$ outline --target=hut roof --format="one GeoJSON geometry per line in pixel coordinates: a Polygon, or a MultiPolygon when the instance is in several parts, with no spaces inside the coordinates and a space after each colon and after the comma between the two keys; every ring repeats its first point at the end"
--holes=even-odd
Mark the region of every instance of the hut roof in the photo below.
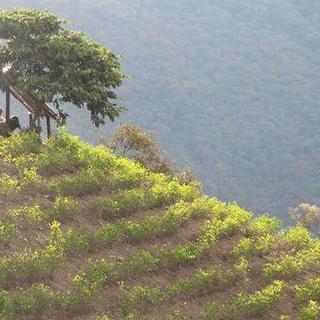
{"type": "MultiPolygon", "coordinates": [[[[36,98],[36,96],[32,94],[27,94],[18,89],[16,86],[12,85],[9,88],[10,93],[26,107],[32,114],[36,114],[42,117],[48,117],[57,120],[58,116],[58,115],[48,104],[43,102],[36,98]]],[[[0,72],[0,75],[6,78],[6,79],[10,79],[10,67],[8,70],[8,68],[0,72]]]]}

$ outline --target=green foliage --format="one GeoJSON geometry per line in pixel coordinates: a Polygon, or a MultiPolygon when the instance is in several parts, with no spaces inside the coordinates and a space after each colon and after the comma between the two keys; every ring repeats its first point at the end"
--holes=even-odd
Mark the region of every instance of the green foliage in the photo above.
{"type": "Polygon", "coordinates": [[[46,11],[19,9],[11,11],[1,10],[0,21],[0,38],[4,43],[0,50],[1,63],[0,70],[7,65],[11,66],[11,79],[1,79],[0,86],[4,90],[8,84],[14,84],[24,91],[34,93],[40,101],[53,102],[59,109],[62,103],[70,102],[79,108],[86,107],[90,114],[92,122],[97,126],[104,123],[105,116],[114,121],[122,109],[114,103],[116,96],[114,90],[120,86],[124,77],[120,70],[119,58],[109,50],[91,40],[86,39],[84,34],[64,29],[65,21],[46,11]]]}
{"type": "Polygon", "coordinates": [[[289,255],[287,255],[281,259],[277,264],[272,264],[270,263],[266,265],[264,269],[264,273],[266,277],[271,279],[284,276],[292,276],[301,273],[304,269],[305,264],[300,260],[298,260],[294,257],[289,255]]]}
{"type": "Polygon", "coordinates": [[[278,260],[272,263],[267,263],[264,267],[263,271],[265,276],[270,279],[285,277],[291,277],[301,273],[306,272],[314,265],[318,263],[320,259],[320,248],[319,243],[309,249],[304,250],[300,252],[293,256],[287,254],[278,260]]]}
{"type": "Polygon", "coordinates": [[[206,308],[201,312],[201,320],[230,319],[238,319],[240,315],[251,317],[255,317],[264,314],[272,309],[275,303],[279,301],[285,288],[284,282],[280,281],[274,281],[272,284],[257,292],[253,294],[249,295],[239,294],[232,300],[230,304],[220,304],[212,303],[208,304],[206,308]]]}
{"type": "Polygon", "coordinates": [[[1,177],[0,186],[0,193],[3,193],[8,195],[11,193],[16,193],[27,189],[35,191],[35,190],[40,191],[44,189],[44,186],[43,181],[36,171],[36,168],[32,168],[30,169],[26,169],[21,172],[19,177],[17,178],[11,178],[10,176],[6,175],[5,175],[1,177]]]}
{"type": "Polygon", "coordinates": [[[249,264],[248,260],[246,258],[242,257],[240,257],[240,258],[234,266],[235,269],[237,274],[241,277],[245,279],[248,279],[250,271],[249,264]]]}
{"type": "Polygon", "coordinates": [[[286,233],[284,236],[284,240],[289,243],[294,247],[298,249],[298,250],[305,249],[312,247],[315,243],[315,240],[307,229],[300,224],[297,224],[294,228],[290,228],[286,233]]]}
{"type": "Polygon", "coordinates": [[[315,301],[320,300],[320,278],[315,278],[317,279],[311,279],[307,281],[300,285],[296,285],[294,288],[297,300],[300,302],[306,302],[310,300],[314,300],[315,301]]]}
{"type": "Polygon", "coordinates": [[[0,244],[6,243],[13,235],[15,233],[16,229],[16,225],[11,223],[4,223],[0,222],[0,244]]]}
{"type": "Polygon", "coordinates": [[[27,219],[34,222],[39,221],[40,221],[45,217],[45,213],[41,210],[39,205],[35,205],[34,207],[24,207],[16,209],[9,211],[7,215],[8,215],[9,218],[18,219],[27,219]]]}
{"type": "Polygon", "coordinates": [[[280,224],[279,220],[275,217],[270,217],[266,215],[263,215],[258,217],[251,222],[246,229],[247,234],[251,236],[256,236],[269,234],[273,234],[278,231],[280,230],[280,224]]]}
{"type": "MultiPolygon", "coordinates": [[[[153,312],[168,305],[168,314],[163,314],[163,318],[174,319],[189,317],[189,312],[196,318],[195,311],[183,306],[180,312],[170,313],[174,309],[171,305],[173,301],[182,302],[201,296],[201,301],[212,295],[215,291],[232,290],[235,285],[239,294],[222,304],[211,303],[198,315],[200,319],[231,319],[267,316],[270,310],[284,295],[285,283],[277,280],[260,291],[248,293],[247,288],[251,286],[252,276],[262,271],[267,278],[273,280],[304,274],[318,266],[320,254],[318,241],[301,225],[281,231],[278,220],[267,216],[254,217],[252,213],[242,209],[235,203],[224,203],[206,196],[200,197],[198,183],[183,184],[171,175],[156,174],[125,158],[118,158],[103,146],[91,147],[61,130],[56,137],[45,142],[37,141],[39,152],[34,152],[34,147],[25,150],[18,145],[24,142],[13,136],[5,141],[6,149],[10,150],[10,139],[20,152],[8,154],[4,161],[9,163],[10,171],[5,167],[3,174],[11,173],[0,183],[4,186],[12,184],[12,193],[1,194],[1,203],[8,195],[23,205],[7,212],[1,212],[0,239],[3,251],[30,239],[30,235],[23,239],[23,230],[39,230],[39,238],[30,245],[0,257],[0,318],[11,320],[26,317],[48,317],[63,314],[92,319],[98,315],[98,304],[104,301],[109,315],[114,319],[152,319],[153,312]],[[35,192],[46,199],[29,207],[23,204],[26,198],[32,197],[35,192]],[[269,260],[263,267],[255,261],[255,254],[269,260]],[[167,272],[170,282],[154,282],[158,277],[167,272]],[[233,260],[225,250],[234,241],[238,241],[232,252],[233,260]],[[56,276],[60,277],[65,265],[67,274],[56,283],[56,276]],[[11,243],[16,229],[18,238],[11,243]],[[79,225],[81,221],[88,222],[88,226],[79,225]],[[187,272],[180,278],[179,273],[183,270],[187,272]],[[44,223],[50,223],[50,230],[46,227],[44,223]],[[183,228],[187,225],[187,238],[183,228]],[[216,261],[215,252],[220,254],[216,261]],[[178,275],[172,280],[173,272],[178,275]],[[223,251],[219,248],[221,239],[223,251]],[[210,265],[212,258],[216,264],[210,265]],[[106,291],[108,298],[103,297],[106,291]]],[[[311,300],[318,301],[319,283],[315,278],[288,289],[296,299],[305,314],[311,314],[315,309],[300,304],[311,300]]]]}
{"type": "Polygon", "coordinates": [[[56,197],[53,207],[41,208],[39,204],[32,207],[24,207],[9,211],[6,216],[10,219],[17,219],[30,220],[35,222],[40,221],[44,219],[48,219],[52,221],[55,220],[59,220],[66,219],[72,217],[79,212],[79,205],[74,199],[67,197],[56,197]]]}
{"type": "Polygon", "coordinates": [[[212,202],[206,198],[196,199],[192,204],[182,201],[172,206],[162,215],[149,216],[139,222],[135,222],[128,220],[113,223],[107,223],[97,230],[85,229],[78,233],[71,229],[67,230],[63,236],[64,252],[68,255],[75,255],[83,252],[94,251],[108,246],[117,241],[125,239],[132,241],[139,242],[160,235],[170,234],[175,232],[182,226],[193,218],[198,217],[205,217],[210,211],[212,202]]]}
{"type": "Polygon", "coordinates": [[[91,211],[96,214],[106,219],[129,215],[129,214],[146,207],[145,200],[145,196],[146,192],[142,189],[132,189],[134,190],[124,191],[119,193],[112,197],[105,197],[105,196],[92,199],[89,204],[91,211]]]}
{"type": "Polygon", "coordinates": [[[6,303],[6,308],[0,308],[0,315],[5,316],[6,319],[14,319],[15,316],[22,316],[26,314],[31,314],[39,316],[49,310],[53,307],[57,307],[62,300],[62,296],[54,295],[52,291],[46,286],[42,284],[38,284],[31,287],[26,290],[22,289],[16,291],[9,296],[7,291],[0,292],[0,305],[6,303]]]}
{"type": "Polygon", "coordinates": [[[101,190],[105,184],[106,175],[101,171],[89,169],[85,170],[81,170],[76,176],[72,177],[67,177],[50,181],[49,186],[49,190],[54,193],[60,195],[66,195],[79,196],[84,195],[90,193],[94,193],[101,190]]]}
{"type": "MultiPolygon", "coordinates": [[[[84,290],[92,290],[92,288],[99,288],[108,282],[118,280],[121,274],[125,272],[141,274],[141,273],[171,264],[177,265],[195,262],[198,259],[211,247],[215,245],[218,239],[229,236],[238,230],[244,224],[248,222],[252,218],[251,214],[233,205],[234,210],[232,215],[221,221],[215,217],[208,220],[204,225],[201,231],[201,235],[198,240],[190,241],[183,245],[179,245],[170,249],[165,245],[154,253],[147,251],[139,251],[121,261],[115,261],[103,259],[86,268],[74,278],[75,286],[84,290]]],[[[231,209],[229,205],[224,205],[225,210],[231,209]]],[[[225,216],[222,212],[222,206],[220,206],[220,215],[225,216]]]]}
{"type": "Polygon", "coordinates": [[[39,154],[42,149],[42,145],[39,141],[39,135],[34,132],[29,133],[16,133],[11,136],[10,139],[4,138],[0,138],[0,155],[9,161],[18,157],[24,156],[32,154],[39,154]]]}
{"type": "Polygon", "coordinates": [[[234,281],[237,275],[230,270],[223,271],[218,268],[213,267],[206,270],[197,270],[190,278],[176,280],[167,287],[163,289],[159,287],[142,287],[140,286],[132,288],[128,288],[123,285],[121,286],[122,294],[120,304],[123,314],[130,314],[138,310],[142,313],[146,312],[147,307],[153,307],[166,301],[169,301],[178,297],[179,296],[188,296],[205,295],[214,291],[222,288],[234,281]]]}
{"type": "Polygon", "coordinates": [[[296,320],[316,320],[319,318],[320,312],[320,307],[318,303],[317,302],[310,300],[312,301],[309,301],[308,305],[302,309],[296,318],[296,320]]]}
{"type": "Polygon", "coordinates": [[[0,286],[6,286],[17,281],[24,281],[36,278],[41,278],[41,276],[48,274],[53,271],[56,267],[60,265],[63,253],[61,246],[59,225],[56,223],[51,224],[51,234],[47,244],[44,248],[37,250],[26,249],[22,253],[16,252],[9,256],[0,257],[0,286]]]}
{"type": "Polygon", "coordinates": [[[107,219],[125,216],[142,209],[153,208],[173,203],[181,199],[185,201],[193,201],[197,195],[197,189],[190,185],[181,185],[175,181],[166,183],[156,184],[147,190],[141,189],[135,189],[124,191],[110,197],[103,196],[94,198],[89,202],[89,206],[92,212],[107,219]]]}
{"type": "Polygon", "coordinates": [[[240,257],[247,257],[250,255],[262,255],[266,253],[272,248],[273,248],[275,243],[275,239],[273,235],[267,234],[268,235],[258,237],[256,238],[245,238],[241,239],[239,243],[233,248],[231,254],[235,257],[239,258],[240,257]]]}
{"type": "Polygon", "coordinates": [[[17,192],[21,190],[20,183],[18,179],[12,178],[8,175],[3,175],[2,177],[1,175],[0,186],[0,193],[5,194],[9,194],[17,192]]]}
{"type": "Polygon", "coordinates": [[[267,311],[271,309],[276,302],[280,299],[282,294],[285,287],[284,282],[275,280],[272,284],[260,291],[259,291],[252,295],[247,296],[239,295],[233,303],[239,307],[245,314],[250,315],[260,315],[267,311]]]}
{"type": "Polygon", "coordinates": [[[76,201],[69,197],[57,197],[56,199],[53,207],[46,210],[45,209],[45,214],[47,215],[49,219],[54,220],[58,220],[72,217],[77,213],[79,212],[80,207],[78,203],[76,201]]]}

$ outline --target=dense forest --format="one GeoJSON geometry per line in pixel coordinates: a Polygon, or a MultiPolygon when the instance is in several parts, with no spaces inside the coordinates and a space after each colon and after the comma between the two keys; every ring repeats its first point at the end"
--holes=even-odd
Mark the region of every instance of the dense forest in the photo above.
{"type": "MultiPolygon", "coordinates": [[[[136,122],[145,129],[152,130],[170,157],[182,166],[189,166],[203,183],[205,192],[229,201],[236,200],[240,205],[256,212],[269,212],[287,220],[289,207],[304,201],[318,203],[320,180],[319,90],[320,82],[320,3],[312,0],[260,0],[256,1],[178,0],[173,1],[135,0],[100,0],[96,1],[80,0],[40,0],[0,0],[0,8],[24,7],[46,9],[70,20],[70,28],[81,30],[122,56],[123,71],[130,75],[119,94],[128,110],[119,120],[136,122]]],[[[88,126],[88,115],[70,109],[70,127],[72,132],[93,143],[99,142],[98,135],[108,134],[112,126],[108,125],[98,130],[88,126]]]]}

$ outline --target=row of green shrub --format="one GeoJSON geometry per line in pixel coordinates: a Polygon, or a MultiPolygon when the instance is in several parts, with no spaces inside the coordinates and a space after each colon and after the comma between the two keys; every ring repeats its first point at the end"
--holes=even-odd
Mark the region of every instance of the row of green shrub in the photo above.
{"type": "Polygon", "coordinates": [[[285,289],[285,285],[283,281],[275,280],[272,284],[268,286],[261,290],[249,295],[240,294],[235,297],[230,303],[226,304],[222,304],[212,303],[208,304],[202,312],[200,318],[203,320],[207,320],[238,319],[244,317],[249,317],[261,315],[271,310],[275,303],[279,301],[285,289]]]}
{"type": "Polygon", "coordinates": [[[175,181],[173,181],[166,183],[158,183],[154,185],[149,189],[135,189],[122,191],[112,196],[102,196],[93,198],[89,202],[89,208],[92,213],[97,214],[105,219],[124,217],[139,210],[155,208],[158,207],[171,204],[179,200],[192,201],[199,196],[197,189],[190,185],[181,185],[175,181]]]}
{"type": "MultiPolygon", "coordinates": [[[[237,294],[229,303],[219,304],[214,302],[207,305],[199,314],[197,319],[206,320],[232,320],[256,317],[266,315],[283,296],[286,288],[286,286],[283,281],[274,280],[272,284],[252,294],[237,294]]],[[[136,312],[135,308],[143,308],[145,303],[149,303],[152,307],[165,299],[165,293],[158,288],[149,288],[137,287],[126,295],[122,300],[122,308],[126,311],[130,312],[117,319],[128,319],[132,320],[145,319],[149,319],[147,316],[142,318],[142,314],[136,312]]],[[[214,273],[197,273],[193,279],[189,282],[183,283],[186,287],[182,289],[192,293],[191,285],[199,289],[202,288],[206,290],[210,288],[211,278],[215,279],[214,273]]],[[[314,311],[315,305],[313,304],[303,309],[296,319],[303,320],[315,320],[318,318],[312,318],[302,317],[302,313],[305,315],[314,311]]],[[[185,320],[190,318],[179,311],[174,311],[165,318],[171,320],[185,320]]],[[[233,277],[231,272],[230,277],[227,273],[227,278],[222,278],[222,281],[232,281],[233,277]]],[[[106,316],[97,318],[97,320],[109,320],[109,317],[106,316]]],[[[172,292],[175,292],[174,287],[172,292]]]]}
{"type": "Polygon", "coordinates": [[[14,134],[9,138],[0,138],[0,156],[9,162],[14,163],[19,171],[34,168],[41,173],[59,173],[71,166],[77,169],[90,167],[106,171],[110,170],[117,165],[116,157],[104,147],[94,147],[81,141],[76,137],[70,135],[63,130],[57,133],[56,137],[48,140],[43,143],[39,140],[39,136],[35,133],[14,134]]]}
{"type": "MultiPolygon", "coordinates": [[[[138,210],[157,207],[173,203],[181,199],[187,201],[193,201],[198,195],[197,187],[190,185],[181,185],[175,181],[167,182],[165,178],[158,178],[150,189],[134,189],[125,191],[121,191],[117,194],[110,196],[103,196],[92,198],[89,202],[89,210],[94,214],[107,218],[124,217],[138,210]]],[[[79,206],[78,202],[69,197],[57,196],[53,208],[42,208],[38,205],[31,207],[24,207],[13,210],[3,216],[2,220],[6,220],[0,226],[0,243],[6,242],[13,233],[16,225],[12,224],[12,220],[23,219],[33,221],[39,221],[45,219],[52,220],[61,220],[69,218],[79,212],[79,206]]]]}
{"type": "MultiPolygon", "coordinates": [[[[51,227],[52,231],[43,249],[35,250],[27,249],[21,253],[15,253],[10,256],[0,257],[0,285],[9,285],[19,280],[31,280],[35,277],[46,275],[54,270],[61,262],[65,256],[78,254],[91,251],[98,250],[122,239],[126,239],[133,241],[139,241],[156,235],[174,233],[180,227],[192,218],[199,216],[205,216],[211,212],[213,205],[216,201],[204,197],[197,199],[192,203],[188,203],[182,201],[172,206],[162,215],[149,216],[139,223],[131,222],[126,220],[113,224],[108,223],[98,229],[94,229],[84,230],[77,234],[72,228],[63,233],[60,228],[60,225],[56,222],[52,222],[51,227]]],[[[52,209],[54,213],[59,207],[60,199],[58,199],[56,207],[52,209]]],[[[35,214],[35,218],[39,217],[39,213],[36,209],[35,214]]],[[[73,208],[72,204],[69,208],[73,208]]]]}
{"type": "Polygon", "coordinates": [[[42,315],[53,310],[56,310],[70,312],[79,312],[84,311],[81,304],[86,301],[80,297],[58,291],[54,291],[44,284],[36,284],[26,289],[20,289],[13,291],[0,290],[0,318],[5,320],[26,319],[27,316],[33,315],[35,319],[40,319],[42,315]]]}
{"type": "Polygon", "coordinates": [[[275,279],[291,277],[306,272],[319,264],[320,260],[320,244],[316,241],[311,247],[304,250],[300,251],[294,255],[287,254],[282,257],[274,262],[266,264],[264,268],[263,272],[266,278],[271,279],[275,279]]]}
{"type": "Polygon", "coordinates": [[[225,289],[229,285],[242,279],[243,279],[244,274],[237,264],[234,269],[224,270],[220,267],[212,267],[206,270],[197,270],[191,277],[177,280],[172,283],[165,288],[157,287],[140,286],[131,288],[127,288],[124,284],[121,286],[122,294],[120,301],[121,310],[124,315],[133,314],[138,315],[137,310],[143,315],[148,307],[152,308],[156,305],[166,302],[181,296],[186,297],[207,295],[217,290],[225,289]]]}
{"type": "Polygon", "coordinates": [[[5,287],[12,286],[19,281],[30,281],[34,279],[40,279],[55,270],[61,263],[63,259],[63,248],[59,240],[61,237],[61,231],[58,223],[51,223],[51,233],[46,242],[45,246],[37,250],[27,249],[20,253],[16,252],[9,256],[0,257],[0,287],[5,287]]]}
{"type": "Polygon", "coordinates": [[[17,228],[17,224],[19,220],[27,221],[33,223],[41,221],[44,219],[48,219],[49,221],[58,220],[63,220],[72,217],[79,212],[80,207],[77,201],[67,197],[57,197],[53,206],[52,207],[42,208],[38,205],[31,207],[22,207],[17,209],[11,210],[1,216],[0,227],[0,244],[6,244],[15,234],[17,228]]]}
{"type": "Polygon", "coordinates": [[[73,287],[75,291],[91,292],[102,287],[107,283],[121,279],[126,274],[140,274],[147,271],[157,269],[165,266],[191,263],[201,258],[207,250],[214,246],[217,240],[231,235],[240,230],[238,229],[252,219],[252,215],[245,211],[240,209],[235,205],[229,205],[218,203],[213,209],[213,217],[206,222],[201,229],[201,233],[198,240],[193,240],[181,245],[171,248],[165,245],[155,252],[145,251],[139,251],[125,258],[121,261],[106,259],[94,262],[74,277],[73,282],[73,287]],[[232,207],[233,214],[226,214],[232,207]]]}
{"type": "Polygon", "coordinates": [[[192,203],[181,201],[174,205],[168,208],[164,214],[161,214],[149,216],[138,222],[127,220],[122,220],[116,223],[108,223],[96,230],[83,230],[81,233],[77,234],[71,229],[66,232],[65,236],[64,245],[66,253],[69,254],[96,250],[107,246],[122,239],[126,239],[129,241],[141,241],[153,237],[161,235],[167,235],[175,233],[177,230],[191,219],[197,217],[204,217],[212,211],[213,204],[215,200],[210,200],[204,197],[197,199],[192,203]]]}
{"type": "MultiPolygon", "coordinates": [[[[186,296],[191,295],[206,294],[235,280],[239,281],[237,272],[211,268],[205,271],[199,269],[188,279],[177,280],[164,289],[157,287],[136,287],[129,290],[122,285],[122,295],[120,299],[120,306],[122,314],[119,319],[141,319],[142,314],[146,314],[145,310],[148,306],[152,307],[165,301],[169,301],[177,296],[186,296]]],[[[50,310],[60,310],[82,312],[88,308],[88,298],[93,298],[91,291],[70,293],[54,292],[42,283],[27,289],[21,289],[11,292],[0,290],[0,314],[7,319],[14,319],[18,316],[23,316],[34,314],[38,316],[50,310]]],[[[275,280],[272,284],[252,294],[238,294],[228,303],[221,304],[211,303],[206,306],[198,318],[203,320],[236,319],[240,317],[254,317],[265,315],[284,295],[284,290],[287,286],[281,281],[275,280]]],[[[292,318],[287,316],[281,316],[279,320],[317,320],[320,314],[320,305],[315,301],[319,299],[319,279],[307,280],[304,284],[295,286],[296,298],[299,303],[304,303],[297,315],[292,318]]],[[[182,312],[177,311],[168,315],[167,319],[186,319],[182,312]]],[[[110,319],[108,316],[103,316],[96,319],[110,319]]]]}
{"type": "Polygon", "coordinates": [[[79,203],[75,200],[69,197],[65,197],[57,196],[52,207],[40,207],[40,205],[36,205],[32,207],[21,207],[10,211],[5,215],[3,217],[4,220],[15,220],[13,221],[22,220],[33,222],[33,223],[39,221],[46,219],[50,221],[57,220],[62,220],[70,218],[75,216],[80,211],[80,207],[79,203]]]}
{"type": "MultiPolygon", "coordinates": [[[[270,233],[266,230],[258,236],[254,235],[250,237],[246,237],[240,240],[240,242],[231,250],[231,255],[237,258],[242,257],[246,257],[254,255],[258,255],[262,256],[267,254],[271,251],[286,251],[295,250],[296,252],[304,249],[308,249],[316,243],[316,241],[312,236],[309,231],[299,224],[294,227],[287,230],[275,233],[270,228],[270,233]]],[[[264,217],[259,217],[253,221],[257,227],[261,218],[266,221],[274,218],[264,217]]]]}
{"type": "MultiPolygon", "coordinates": [[[[116,158],[114,154],[104,147],[93,147],[82,142],[77,138],[69,135],[62,130],[55,139],[50,139],[45,143],[40,142],[36,134],[16,134],[8,139],[0,139],[0,155],[10,162],[16,165],[18,172],[18,177],[12,177],[5,175],[1,177],[0,192],[8,194],[28,189],[43,192],[51,192],[57,195],[74,196],[81,196],[105,190],[115,190],[133,188],[143,184],[144,187],[156,185],[164,186],[168,183],[170,188],[179,184],[175,178],[159,174],[152,173],[143,168],[138,164],[123,158],[116,158]],[[38,175],[46,171],[47,175],[51,173],[68,171],[68,167],[74,167],[77,173],[55,178],[47,180],[38,175]]],[[[194,191],[196,196],[199,192],[199,184],[193,183],[192,191],[194,191]]]]}

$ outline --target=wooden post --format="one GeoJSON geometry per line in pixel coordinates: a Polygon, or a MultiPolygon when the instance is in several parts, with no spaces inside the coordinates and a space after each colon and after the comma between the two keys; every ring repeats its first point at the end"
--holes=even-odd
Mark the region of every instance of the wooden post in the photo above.
{"type": "Polygon", "coordinates": [[[50,138],[51,136],[51,128],[50,117],[48,116],[46,117],[47,123],[47,137],[50,138]]]}
{"type": "Polygon", "coordinates": [[[10,119],[10,90],[9,87],[6,91],[6,123],[7,121],[7,124],[10,119]]]}
{"type": "Polygon", "coordinates": [[[29,129],[32,130],[34,126],[33,123],[33,116],[31,112],[29,114],[29,129]]]}

